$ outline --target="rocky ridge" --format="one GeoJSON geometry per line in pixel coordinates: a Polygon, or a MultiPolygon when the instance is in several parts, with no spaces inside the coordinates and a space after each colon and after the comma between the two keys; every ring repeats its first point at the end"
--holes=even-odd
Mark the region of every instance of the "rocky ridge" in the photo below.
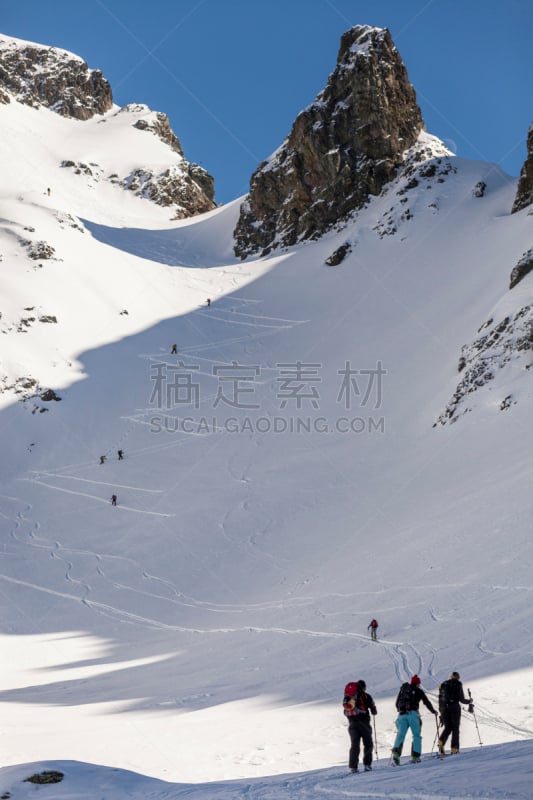
{"type": "Polygon", "coordinates": [[[42,46],[3,36],[0,39],[0,102],[7,103],[12,99],[36,108],[42,106],[49,108],[62,116],[86,121],[97,114],[103,114],[112,108],[113,100],[111,87],[100,70],[93,70],[79,57],[64,50],[42,46]]]}
{"type": "Polygon", "coordinates": [[[180,141],[173,131],[166,113],[152,111],[144,104],[130,104],[120,108],[114,106],[111,87],[100,70],[91,70],[80,57],[67,51],[23,41],[0,35],[0,102],[7,104],[13,100],[35,108],[44,107],[64,117],[86,121],[97,115],[104,115],[102,122],[111,121],[117,114],[131,116],[132,127],[156,137],[169,148],[168,166],[153,168],[143,158],[142,138],[139,139],[139,166],[127,174],[120,174],[113,169],[108,170],[96,163],[87,164],[67,157],[58,165],[63,168],[72,168],[76,174],[89,177],[91,186],[103,179],[165,207],[173,208],[173,219],[181,219],[203,213],[215,207],[213,178],[204,168],[185,159],[180,141]]]}
{"type": "Polygon", "coordinates": [[[84,177],[88,186],[94,187],[102,180],[132,192],[137,196],[150,200],[163,207],[168,207],[173,211],[172,219],[182,219],[209,211],[215,207],[214,196],[214,179],[202,166],[190,162],[184,157],[180,142],[172,130],[167,116],[160,112],[151,111],[147,106],[139,104],[129,104],[106,116],[105,121],[111,126],[116,122],[127,120],[127,124],[136,130],[145,132],[157,138],[174,152],[169,158],[169,166],[162,169],[159,166],[155,168],[146,163],[125,173],[104,168],[101,164],[94,162],[88,163],[70,158],[64,159],[60,164],[61,168],[72,170],[73,174],[84,177]]]}
{"type": "Polygon", "coordinates": [[[386,184],[394,177],[407,149],[413,146],[424,126],[414,90],[408,79],[407,72],[388,30],[356,25],[342,36],[336,67],[316,100],[299,114],[288,137],[268,161],[261,164],[251,178],[249,194],[243,204],[235,231],[235,253],[242,258],[257,251],[266,254],[277,246],[289,246],[299,241],[317,237],[364,205],[371,195],[378,195],[386,184]]]}

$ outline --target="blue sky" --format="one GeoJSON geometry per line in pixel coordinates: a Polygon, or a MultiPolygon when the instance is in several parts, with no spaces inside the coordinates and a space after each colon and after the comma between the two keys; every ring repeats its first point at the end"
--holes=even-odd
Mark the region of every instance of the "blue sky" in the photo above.
{"type": "Polygon", "coordinates": [[[226,202],[246,192],[253,169],[277,147],[289,131],[297,113],[313,100],[335,65],[340,35],[355,23],[389,28],[415,87],[428,131],[442,138],[459,156],[499,163],[506,172],[517,176],[525,157],[527,129],[533,120],[533,0],[150,0],[0,0],[0,30],[8,35],[65,48],[82,56],[92,68],[100,68],[111,83],[116,103],[141,102],[167,114],[188,158],[201,164],[215,176],[217,201],[226,202]]]}

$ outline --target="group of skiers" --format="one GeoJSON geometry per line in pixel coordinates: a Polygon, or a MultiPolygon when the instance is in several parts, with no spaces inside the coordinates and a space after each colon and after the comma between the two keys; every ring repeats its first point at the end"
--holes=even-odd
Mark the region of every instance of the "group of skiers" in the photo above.
{"type": "MultiPolygon", "coordinates": [[[[421,730],[422,722],[419,711],[420,701],[426,706],[430,713],[435,714],[438,739],[438,753],[443,758],[445,754],[445,745],[451,733],[451,754],[459,753],[459,731],[461,715],[461,703],[467,705],[469,711],[473,714],[474,707],[471,696],[465,697],[459,673],[455,671],[439,686],[439,711],[435,709],[421,687],[421,681],[418,675],[413,675],[409,681],[402,684],[395,703],[398,714],[395,724],[397,733],[392,750],[392,765],[399,765],[404,742],[408,731],[412,732],[411,763],[421,762],[422,744],[421,730]]],[[[359,773],[359,759],[362,740],[363,746],[363,763],[364,771],[371,771],[374,747],[370,717],[377,715],[377,708],[371,695],[366,692],[366,684],[364,680],[346,684],[343,705],[344,713],[348,720],[348,732],[350,737],[349,768],[352,773],[359,773]]]]}
{"type": "MultiPolygon", "coordinates": [[[[119,461],[124,459],[124,452],[122,448],[117,451],[117,458],[119,461]]],[[[112,493],[111,500],[111,504],[116,507],[117,504],[117,495],[112,493]]],[[[101,455],[99,459],[100,466],[106,463],[107,457],[106,455],[101,455]]]]}
{"type": "MultiPolygon", "coordinates": [[[[120,448],[117,452],[117,457],[119,461],[124,459],[124,451],[120,448]]],[[[99,458],[99,462],[101,465],[105,464],[105,463],[107,459],[107,455],[101,455],[99,458]]]]}

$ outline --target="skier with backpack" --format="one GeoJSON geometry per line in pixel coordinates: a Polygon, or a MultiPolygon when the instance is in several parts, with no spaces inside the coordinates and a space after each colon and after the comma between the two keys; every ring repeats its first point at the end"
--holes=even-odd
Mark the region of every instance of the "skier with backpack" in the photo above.
{"type": "Polygon", "coordinates": [[[362,738],[364,750],[363,759],[364,771],[372,771],[373,746],[372,733],[370,722],[370,714],[376,715],[377,711],[373,698],[366,691],[366,684],[363,679],[356,682],[351,682],[346,685],[343,702],[344,715],[348,718],[348,729],[351,745],[349,753],[349,768],[352,773],[359,773],[358,765],[360,752],[360,744],[362,738]]]}
{"type": "Polygon", "coordinates": [[[422,743],[421,732],[422,722],[419,712],[419,705],[421,700],[431,713],[437,716],[438,712],[434,708],[424,692],[420,687],[421,681],[419,676],[415,674],[411,678],[410,682],[405,682],[400,689],[396,701],[396,708],[399,713],[395,723],[397,730],[397,734],[392,751],[393,765],[399,765],[403,744],[407,733],[410,728],[412,733],[411,763],[417,763],[421,761],[422,743]]]}
{"type": "Polygon", "coordinates": [[[377,633],[378,623],[376,619],[372,619],[368,626],[367,625],[367,630],[371,630],[371,639],[375,641],[377,640],[377,633]]]}
{"type": "Polygon", "coordinates": [[[457,754],[459,751],[459,732],[461,716],[461,710],[460,703],[467,705],[470,713],[474,713],[474,705],[471,699],[465,697],[462,684],[459,673],[455,671],[451,673],[450,678],[442,683],[439,688],[439,705],[440,719],[441,723],[444,727],[439,737],[438,748],[441,755],[445,755],[445,744],[451,732],[451,754],[457,754]]]}

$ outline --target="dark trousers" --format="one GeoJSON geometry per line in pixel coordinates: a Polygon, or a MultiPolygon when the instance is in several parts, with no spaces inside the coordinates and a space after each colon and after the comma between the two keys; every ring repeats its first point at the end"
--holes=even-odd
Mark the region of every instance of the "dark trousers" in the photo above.
{"type": "Polygon", "coordinates": [[[373,745],[372,732],[370,721],[357,716],[349,718],[349,733],[351,744],[349,755],[349,769],[356,769],[358,766],[360,751],[360,743],[362,738],[364,749],[363,764],[370,766],[372,762],[373,745]]]}
{"type": "Polygon", "coordinates": [[[451,747],[455,749],[459,750],[459,733],[461,714],[461,709],[459,703],[456,703],[444,709],[441,713],[442,722],[445,727],[440,735],[440,740],[444,746],[451,732],[451,747]]]}

